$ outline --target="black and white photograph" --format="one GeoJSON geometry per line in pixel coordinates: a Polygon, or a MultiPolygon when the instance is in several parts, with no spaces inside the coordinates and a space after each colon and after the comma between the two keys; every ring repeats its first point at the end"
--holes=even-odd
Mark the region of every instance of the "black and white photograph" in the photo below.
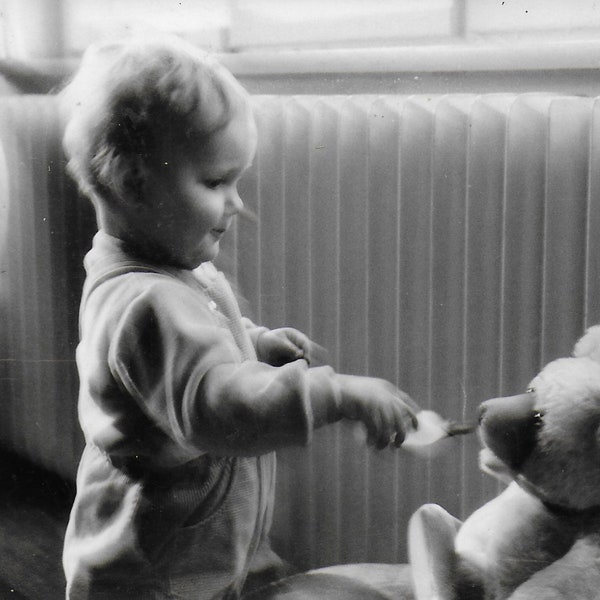
{"type": "Polygon", "coordinates": [[[590,0],[0,0],[0,600],[600,600],[600,1],[590,0]]]}

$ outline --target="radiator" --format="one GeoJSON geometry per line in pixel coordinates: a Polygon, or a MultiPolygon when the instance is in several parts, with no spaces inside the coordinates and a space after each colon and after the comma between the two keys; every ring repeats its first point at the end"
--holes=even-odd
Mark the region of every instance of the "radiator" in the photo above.
{"type": "MultiPolygon", "coordinates": [[[[458,420],[476,418],[476,407],[483,399],[522,391],[543,363],[567,353],[586,326],[600,320],[600,245],[597,226],[600,215],[599,103],[587,98],[505,94],[399,97],[266,97],[255,100],[260,134],[255,166],[241,187],[242,198],[258,218],[255,224],[241,220],[230,250],[236,257],[238,283],[259,321],[274,326],[285,323],[297,326],[330,350],[333,365],[342,372],[384,377],[398,384],[423,405],[458,420]]],[[[496,482],[478,472],[478,439],[450,440],[427,456],[411,457],[404,451],[369,451],[358,440],[355,428],[340,426],[317,436],[312,448],[283,452],[280,457],[279,502],[274,535],[284,554],[307,566],[354,561],[405,561],[405,531],[409,515],[426,500],[440,503],[458,516],[466,515],[498,491],[496,482]]]]}
{"type": "Polygon", "coordinates": [[[47,96],[14,96],[0,98],[0,441],[1,445],[55,472],[70,477],[74,476],[82,445],[82,436],[77,422],[76,405],[78,383],[74,355],[78,337],[77,314],[83,278],[82,258],[91,241],[93,221],[89,206],[79,198],[65,173],[55,99],[47,96]]]}
{"type": "MultiPolygon", "coordinates": [[[[240,184],[240,193],[255,220],[240,218],[224,244],[219,262],[235,282],[253,319],[270,326],[295,325],[329,350],[332,365],[340,371],[390,379],[424,405],[457,420],[473,420],[478,403],[490,397],[521,392],[543,363],[567,353],[587,325],[600,321],[600,251],[595,233],[600,222],[599,105],[596,100],[582,97],[502,95],[254,97],[260,141],[254,165],[240,184]]],[[[80,263],[94,229],[90,212],[65,178],[53,97],[2,98],[0,116],[0,443],[67,477],[73,477],[82,443],[76,419],[77,377],[73,359],[77,336],[77,308],[83,274],[80,263]]],[[[273,530],[276,548],[302,568],[351,561],[406,561],[405,532],[408,516],[423,502],[434,501],[462,517],[499,491],[497,483],[478,472],[476,436],[444,442],[426,455],[366,449],[361,428],[341,423],[317,433],[312,446],[280,452],[278,498],[273,530]]]]}

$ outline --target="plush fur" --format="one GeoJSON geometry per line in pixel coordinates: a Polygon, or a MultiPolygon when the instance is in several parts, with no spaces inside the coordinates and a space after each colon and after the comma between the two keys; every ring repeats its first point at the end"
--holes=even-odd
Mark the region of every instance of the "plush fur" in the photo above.
{"type": "Polygon", "coordinates": [[[419,600],[591,600],[600,597],[600,326],[590,328],[576,345],[573,356],[551,362],[534,378],[525,394],[482,403],[479,432],[483,445],[479,462],[485,471],[508,482],[507,489],[461,523],[437,505],[425,505],[414,514],[409,525],[409,549],[416,595],[419,600]]]}

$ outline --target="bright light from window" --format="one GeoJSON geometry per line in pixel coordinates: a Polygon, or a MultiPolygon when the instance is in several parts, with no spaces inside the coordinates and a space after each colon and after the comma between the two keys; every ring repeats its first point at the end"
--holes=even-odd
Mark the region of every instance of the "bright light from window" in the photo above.
{"type": "Polygon", "coordinates": [[[596,0],[579,0],[569,3],[559,0],[368,0],[26,0],[0,0],[0,54],[17,58],[77,56],[93,41],[124,35],[156,32],[177,34],[205,49],[216,52],[246,52],[255,51],[460,45],[512,44],[516,41],[596,40],[600,38],[600,2],[596,0]]]}

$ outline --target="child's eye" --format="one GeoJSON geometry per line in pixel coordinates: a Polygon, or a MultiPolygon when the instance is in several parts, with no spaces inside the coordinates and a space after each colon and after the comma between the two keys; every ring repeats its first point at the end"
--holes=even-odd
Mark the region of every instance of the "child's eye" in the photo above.
{"type": "Polygon", "coordinates": [[[212,179],[204,180],[204,182],[203,182],[206,187],[210,189],[214,189],[225,183],[225,180],[222,178],[218,178],[216,179],[212,179]]]}

